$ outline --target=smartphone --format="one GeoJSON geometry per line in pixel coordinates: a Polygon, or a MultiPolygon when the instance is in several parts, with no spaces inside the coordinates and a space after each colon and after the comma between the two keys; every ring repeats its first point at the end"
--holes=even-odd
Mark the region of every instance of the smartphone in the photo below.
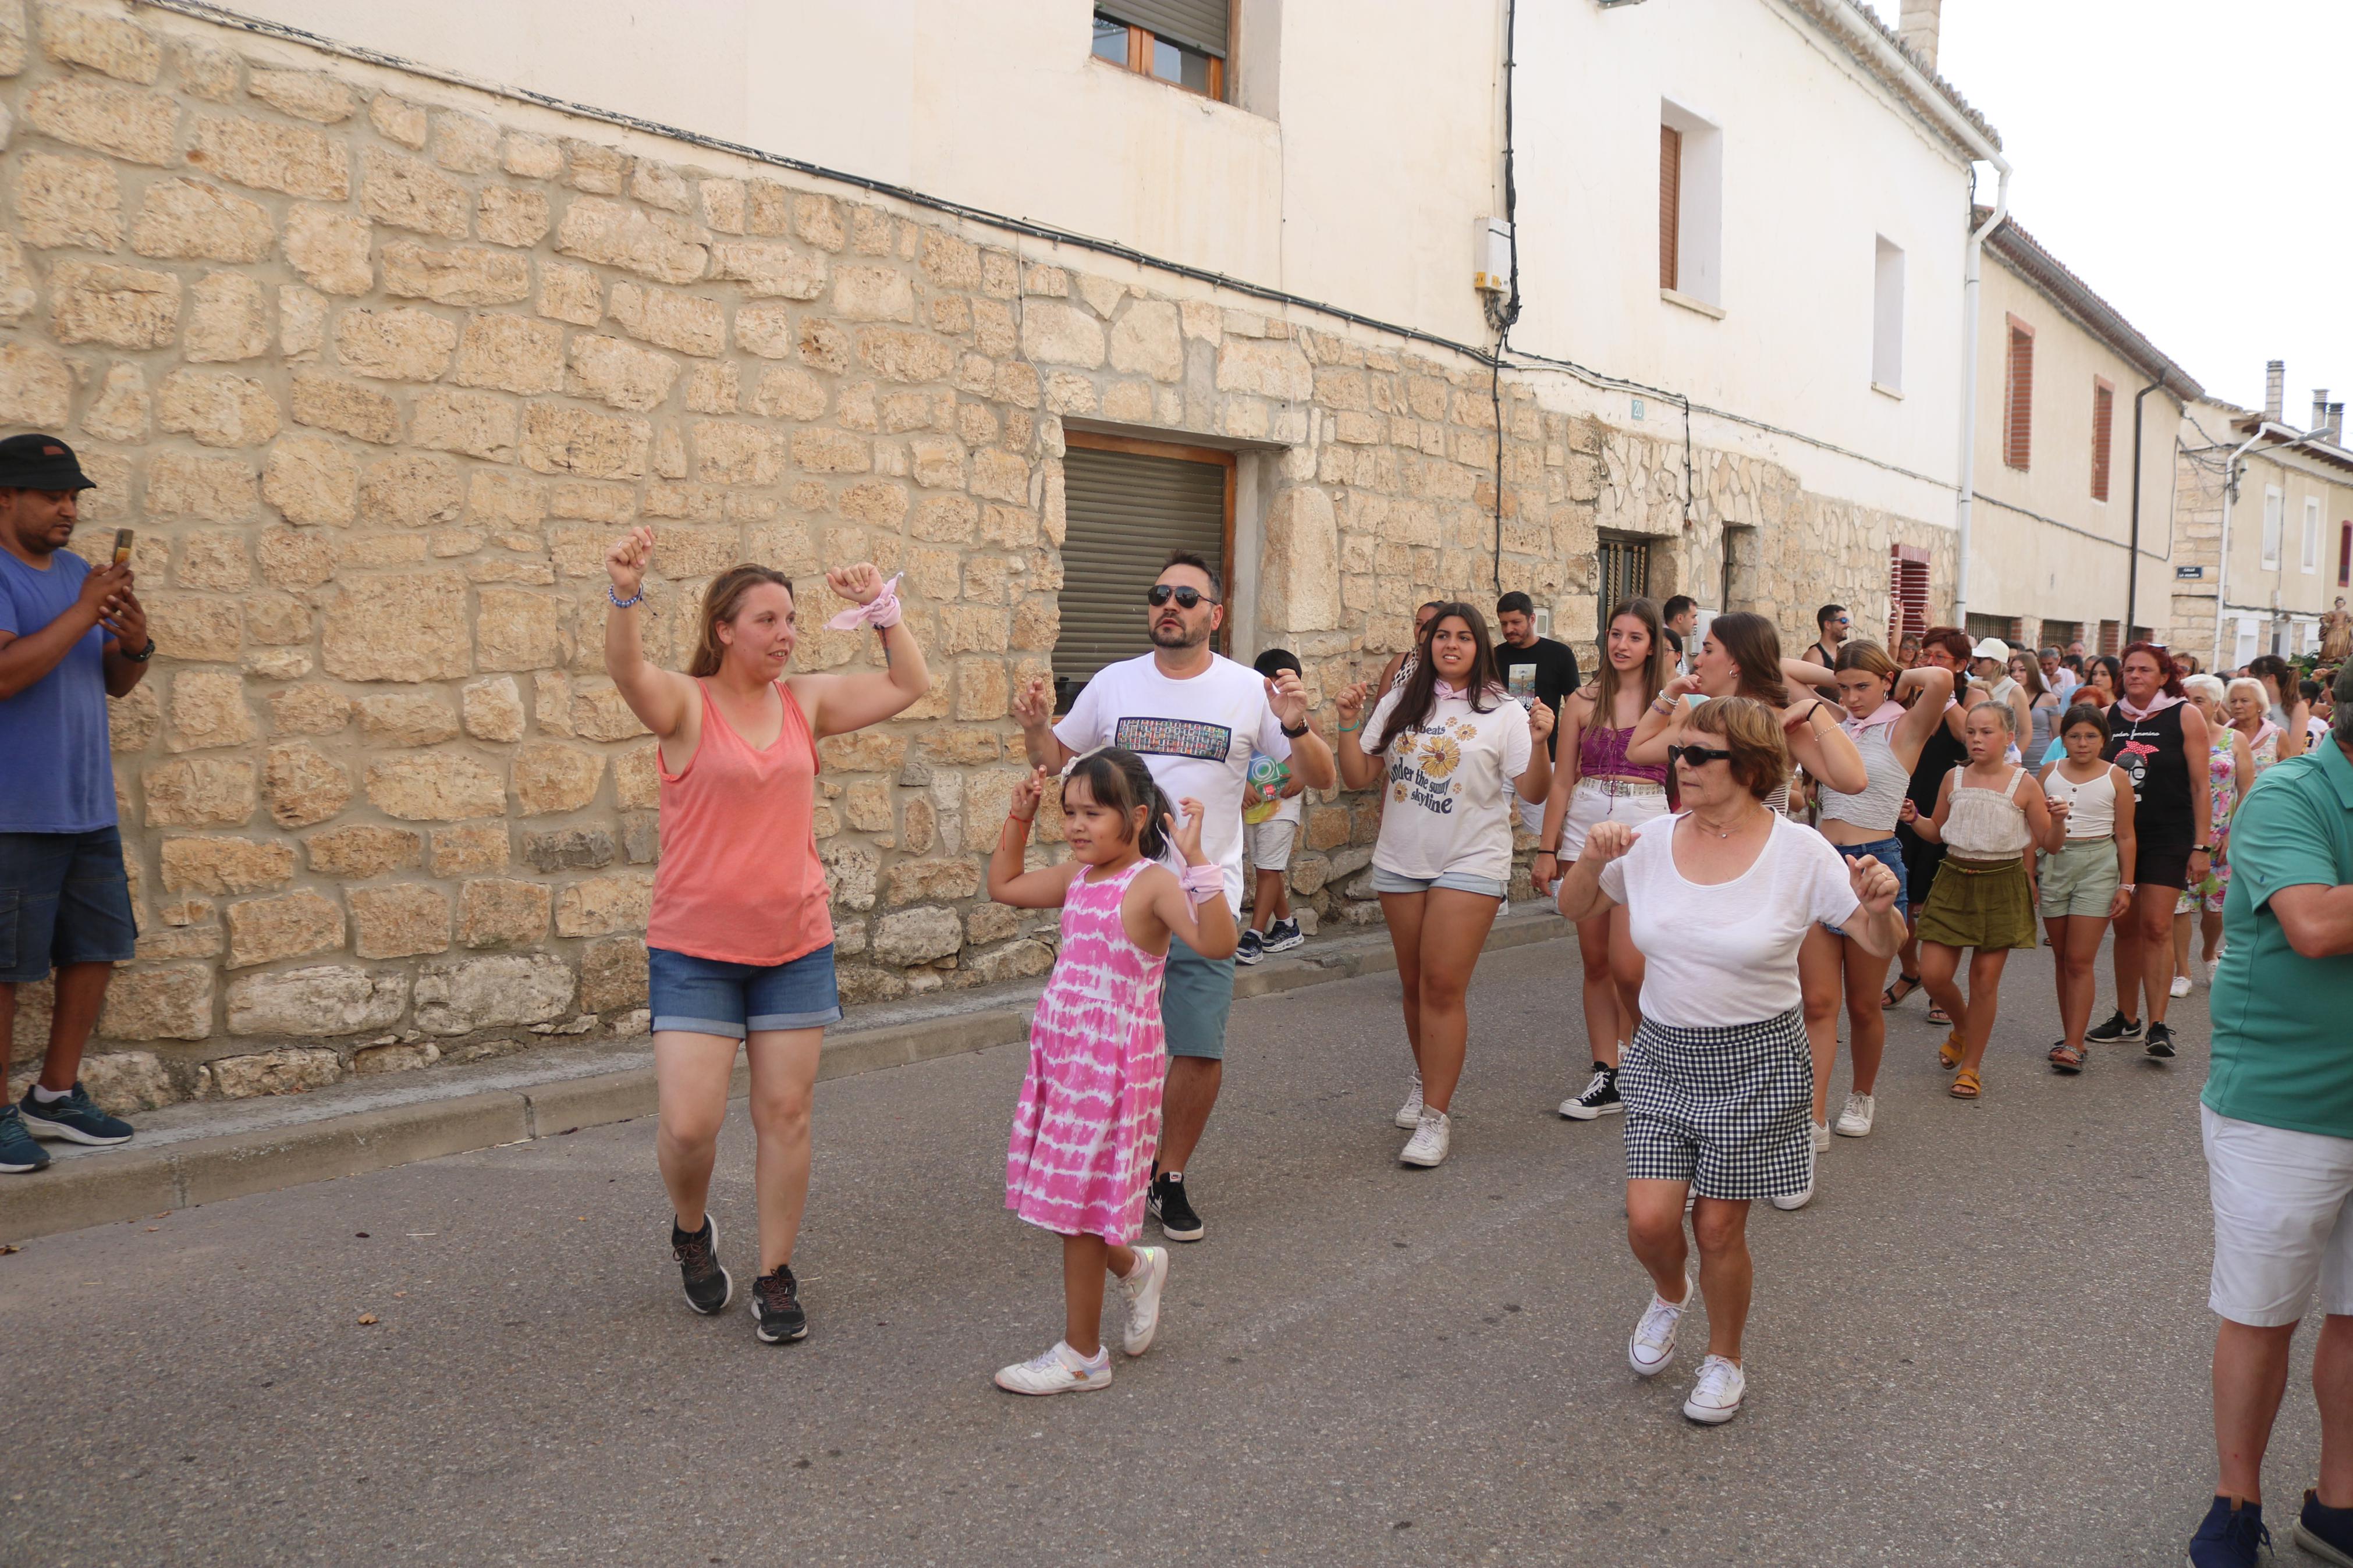
{"type": "Polygon", "coordinates": [[[135,533],[133,528],[119,528],[116,533],[111,563],[119,567],[129,562],[132,553],[135,533]]]}

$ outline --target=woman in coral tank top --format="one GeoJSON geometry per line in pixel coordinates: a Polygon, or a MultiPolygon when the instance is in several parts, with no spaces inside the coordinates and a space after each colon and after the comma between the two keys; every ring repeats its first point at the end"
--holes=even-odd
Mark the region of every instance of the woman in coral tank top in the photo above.
{"type": "Polygon", "coordinates": [[[690,1305],[709,1316],[731,1302],[733,1279],[718,1261],[716,1226],[703,1208],[739,1041],[749,1057],[760,1259],[752,1301],[761,1342],[777,1344],[807,1336],[807,1319],[789,1263],[805,1207],[810,1167],[810,1104],[824,1026],[839,1017],[828,889],[812,831],[818,739],[889,720],[923,697],[930,685],[923,654],[901,622],[894,585],[868,563],[828,572],[825,585],[852,606],[828,625],[877,627],[887,668],[858,674],[785,673],[798,636],[791,580],[764,566],[739,564],[712,582],[702,600],[699,642],[686,674],[659,669],[644,657],[638,610],[654,542],[650,529],[636,528],[609,550],[606,667],[629,708],[658,739],[661,846],[648,931],[649,985],[659,1093],[658,1162],[674,1209],[671,1242],[690,1305]]]}

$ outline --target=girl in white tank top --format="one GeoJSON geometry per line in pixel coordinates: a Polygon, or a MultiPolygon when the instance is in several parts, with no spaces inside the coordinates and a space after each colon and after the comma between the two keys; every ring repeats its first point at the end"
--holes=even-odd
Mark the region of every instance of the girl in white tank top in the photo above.
{"type": "Polygon", "coordinates": [[[2068,709],[2057,729],[2066,754],[2041,769],[2041,782],[2053,815],[2062,819],[2063,845],[2040,862],[2040,910],[2053,952],[2063,1037],[2047,1053],[2053,1070],[2073,1076],[2085,1066],[2085,1037],[2096,989],[2094,961],[2109,924],[2127,911],[2135,890],[2134,801],[2129,776],[2102,755],[2110,733],[2105,715],[2088,703],[2068,709]]]}

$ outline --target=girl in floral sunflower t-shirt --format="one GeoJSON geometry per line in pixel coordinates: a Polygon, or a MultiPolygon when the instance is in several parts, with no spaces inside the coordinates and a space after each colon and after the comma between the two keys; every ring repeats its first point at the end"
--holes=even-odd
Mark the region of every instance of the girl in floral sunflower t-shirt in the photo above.
{"type": "Polygon", "coordinates": [[[1467,1035],[1465,994],[1470,974],[1508,889],[1512,870],[1514,796],[1535,803],[1549,794],[1552,772],[1545,742],[1554,719],[1545,703],[1524,710],[1502,683],[1486,624],[1477,607],[1457,602],[1440,605],[1422,633],[1409,676],[1364,713],[1370,689],[1360,685],[1339,695],[1341,777],[1349,789],[1380,788],[1386,800],[1371,871],[1398,959],[1407,1030],[1416,1066],[1409,1096],[1395,1121],[1414,1132],[1399,1158],[1408,1164],[1434,1167],[1446,1158],[1451,1133],[1447,1113],[1463,1064],[1467,1035]]]}

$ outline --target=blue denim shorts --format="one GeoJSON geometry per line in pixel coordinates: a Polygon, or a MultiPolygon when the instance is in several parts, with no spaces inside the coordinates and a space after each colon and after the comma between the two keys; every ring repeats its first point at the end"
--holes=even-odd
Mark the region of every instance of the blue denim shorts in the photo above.
{"type": "MultiPolygon", "coordinates": [[[[1897,890],[1894,904],[1894,911],[1900,916],[1906,914],[1908,908],[1907,895],[1908,877],[1902,839],[1892,837],[1858,845],[1831,845],[1841,857],[1870,858],[1877,860],[1894,874],[1897,881],[1897,890]]],[[[1832,934],[1843,937],[1846,933],[1842,928],[1825,924],[1824,929],[1832,934]]]]}
{"type": "Polygon", "coordinates": [[[743,1039],[749,1031],[793,1030],[824,1026],[841,1018],[836,983],[834,944],[828,944],[780,965],[760,966],[711,960],[655,947],[649,948],[649,978],[652,1030],[698,1033],[743,1039]]]}
{"type": "Polygon", "coordinates": [[[30,984],[45,979],[54,968],[79,963],[126,963],[134,956],[136,933],[118,827],[112,826],[77,834],[0,833],[0,984],[30,984]]]}
{"type": "Polygon", "coordinates": [[[1414,878],[1375,866],[1370,885],[1375,892],[1401,894],[1425,892],[1433,889],[1460,891],[1503,899],[1508,894],[1508,883],[1500,879],[1461,872],[1446,872],[1433,879],[1414,878]]]}

